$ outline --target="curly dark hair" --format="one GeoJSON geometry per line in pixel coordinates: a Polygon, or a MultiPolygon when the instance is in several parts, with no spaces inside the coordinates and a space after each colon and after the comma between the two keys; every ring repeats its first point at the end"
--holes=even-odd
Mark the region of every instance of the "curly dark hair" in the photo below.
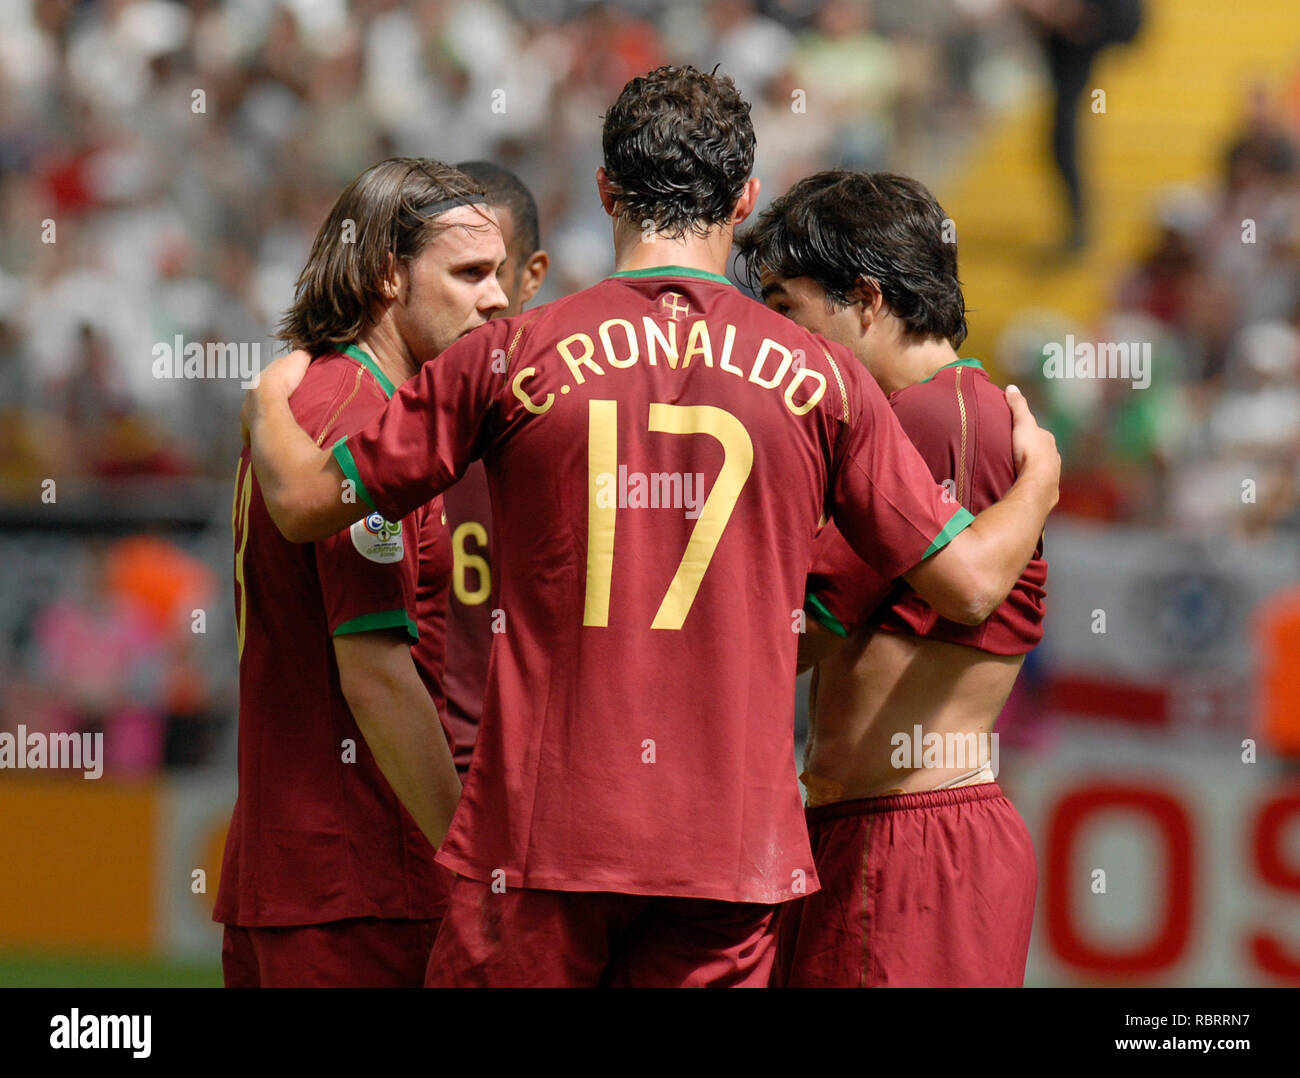
{"type": "Polygon", "coordinates": [[[691,66],[665,66],[630,80],[604,118],[602,137],[605,168],[620,214],[639,227],[651,221],[656,232],[673,239],[689,231],[700,234],[728,219],[753,168],[755,139],[748,103],[743,100],[730,77],[704,73],[691,66]]]}
{"type": "Polygon", "coordinates": [[[861,286],[879,291],[893,314],[902,321],[910,337],[945,339],[958,348],[967,335],[966,307],[957,271],[957,244],[952,222],[932,194],[919,181],[895,174],[827,170],[805,178],[772,203],[737,241],[749,284],[759,294],[762,270],[787,278],[809,277],[823,288],[833,304],[842,307],[854,301],[861,286]]]}

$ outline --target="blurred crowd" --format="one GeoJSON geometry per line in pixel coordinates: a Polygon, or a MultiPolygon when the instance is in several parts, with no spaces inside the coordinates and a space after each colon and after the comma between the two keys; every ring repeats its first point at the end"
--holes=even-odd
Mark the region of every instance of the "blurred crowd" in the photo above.
{"type": "MultiPolygon", "coordinates": [[[[728,71],[753,106],[764,202],[807,173],[832,165],[939,176],[1000,109],[1020,103],[1042,65],[1034,37],[1007,0],[620,0],[8,0],[0,12],[0,509],[31,514],[43,476],[109,489],[107,481],[213,480],[212,535],[228,536],[225,512],[238,444],[239,376],[191,380],[159,375],[158,346],[247,344],[265,365],[279,351],[274,334],[316,230],[339,190],[362,169],[389,155],[495,160],[516,170],[535,192],[553,268],[541,301],[587,286],[612,270],[608,224],[594,195],[601,115],[630,76],[668,61],[728,71]]],[[[1038,397],[1067,459],[1061,511],[1105,519],[1253,529],[1296,528],[1300,271],[1296,195],[1300,79],[1284,101],[1258,96],[1212,190],[1177,193],[1162,208],[1152,250],[1121,282],[1106,326],[1077,328],[1080,336],[1154,341],[1157,377],[1144,393],[1114,383],[1042,382],[1038,397]]],[[[233,667],[203,659],[192,615],[228,599],[228,554],[197,558],[157,536],[83,545],[47,600],[0,603],[0,729],[22,721],[52,729],[107,730],[110,771],[201,761],[230,720],[233,667]]],[[[1016,327],[1006,339],[1002,367],[1032,378],[1045,336],[1071,330],[1065,323],[1016,327]]]]}
{"type": "Polygon", "coordinates": [[[1006,56],[1017,38],[1012,24],[983,0],[916,0],[904,5],[845,0],[713,0],[709,3],[451,0],[101,0],[14,0],[0,9],[0,197],[4,215],[0,273],[0,497],[21,497],[32,474],[80,472],[92,477],[229,473],[240,385],[231,377],[194,385],[154,375],[152,349],[160,342],[256,342],[263,364],[275,356],[274,332],[319,222],[342,186],[373,161],[394,155],[430,156],[451,162],[488,157],[517,170],[536,193],[554,269],[546,298],[586,286],[610,270],[608,227],[594,195],[601,115],[630,76],[667,61],[729,70],[755,107],[760,173],[770,195],[830,161],[865,168],[906,168],[930,157],[1006,91],[1006,56]]]}
{"type": "MultiPolygon", "coordinates": [[[[190,767],[207,761],[229,727],[233,709],[233,671],[226,666],[228,628],[220,614],[219,577],[206,562],[161,536],[142,534],[112,540],[96,536],[78,549],[66,547],[51,565],[34,559],[25,566],[29,574],[46,577],[55,594],[10,583],[20,599],[18,617],[0,642],[0,730],[15,732],[101,734],[105,773],[118,776],[147,774],[164,767],[190,767]]],[[[5,547],[6,561],[14,561],[14,549],[5,547]]]]}
{"type": "Polygon", "coordinates": [[[1244,102],[1239,130],[1222,148],[1220,173],[1205,184],[1168,191],[1157,207],[1148,250],[1115,284],[1113,300],[1100,324],[1080,327],[1041,311],[1023,318],[1005,333],[1001,359],[1016,376],[1035,381],[1042,417],[1057,436],[1065,464],[1059,513],[1098,520],[1145,523],[1188,535],[1300,536],[1300,69],[1280,95],[1256,86],[1244,102]],[[1133,389],[1131,380],[1050,380],[1044,377],[1042,341],[1061,341],[1067,333],[1095,342],[1151,342],[1152,377],[1149,388],[1133,389]]]}

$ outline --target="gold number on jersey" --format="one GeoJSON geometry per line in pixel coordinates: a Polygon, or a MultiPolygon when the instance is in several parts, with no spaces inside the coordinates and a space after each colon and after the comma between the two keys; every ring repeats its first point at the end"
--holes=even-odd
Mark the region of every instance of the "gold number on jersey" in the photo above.
{"type": "Polygon", "coordinates": [[[458,525],[452,533],[453,563],[453,591],[458,601],[466,606],[479,605],[486,601],[491,591],[491,572],[489,563],[484,557],[466,550],[466,539],[472,536],[480,550],[486,548],[488,540],[487,530],[478,521],[465,521],[458,525]],[[471,569],[478,573],[478,586],[472,591],[466,587],[466,572],[471,569]]]}
{"type": "Polygon", "coordinates": [[[617,431],[617,402],[609,400],[590,400],[588,452],[589,480],[588,535],[584,626],[607,627],[609,608],[617,505],[615,500],[603,506],[597,496],[600,485],[618,472],[617,431]]]}
{"type": "MultiPolygon", "coordinates": [[[[653,621],[651,628],[681,630],[752,467],[754,446],[742,422],[724,409],[708,405],[686,406],[651,403],[647,428],[652,432],[682,435],[706,434],[716,439],[724,449],[723,465],[698,518],[681,559],[653,621]]],[[[605,627],[608,621],[617,503],[598,504],[597,494],[603,479],[617,474],[617,402],[593,400],[589,402],[589,503],[587,581],[584,626],[605,627]]]]}
{"type": "Polygon", "coordinates": [[[722,467],[696,522],[681,560],[652,624],[655,629],[680,629],[693,603],[705,574],[751,470],[753,461],[752,441],[740,420],[723,409],[708,405],[684,406],[650,404],[649,429],[654,432],[684,435],[707,433],[721,443],[725,454],[722,467]]]}
{"type": "Polygon", "coordinates": [[[237,471],[232,510],[232,527],[234,546],[234,569],[236,600],[237,653],[240,659],[244,648],[247,616],[247,594],[245,581],[244,558],[249,536],[249,512],[252,490],[252,462],[241,459],[237,471]]]}

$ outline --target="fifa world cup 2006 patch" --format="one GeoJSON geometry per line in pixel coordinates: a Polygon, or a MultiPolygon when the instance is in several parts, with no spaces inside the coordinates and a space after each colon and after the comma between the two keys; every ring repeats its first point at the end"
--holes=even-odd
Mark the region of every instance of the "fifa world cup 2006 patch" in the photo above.
{"type": "Polygon", "coordinates": [[[351,525],[350,533],[353,544],[362,556],[377,563],[388,564],[401,561],[404,554],[404,545],[401,521],[389,522],[377,513],[372,513],[351,525]]]}

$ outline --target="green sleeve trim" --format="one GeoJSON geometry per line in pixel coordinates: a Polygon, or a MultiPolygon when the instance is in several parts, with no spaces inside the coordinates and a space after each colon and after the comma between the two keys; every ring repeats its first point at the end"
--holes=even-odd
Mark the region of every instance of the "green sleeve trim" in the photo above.
{"type": "Polygon", "coordinates": [[[848,633],[844,625],[833,615],[815,594],[807,593],[805,603],[805,609],[819,623],[839,637],[846,638],[848,633]]]}
{"type": "Polygon", "coordinates": [[[363,500],[373,509],[377,511],[377,507],[369,494],[362,481],[350,448],[346,445],[347,437],[345,436],[334,445],[332,450],[333,456],[346,477],[353,482],[356,491],[363,500]]]}
{"type": "Polygon", "coordinates": [[[944,547],[957,535],[964,530],[974,521],[975,517],[964,507],[959,506],[957,510],[944,527],[934,539],[922,556],[922,562],[944,547]]]}
{"type": "Polygon", "coordinates": [[[334,630],[332,636],[338,636],[385,629],[405,628],[414,643],[419,639],[418,626],[406,610],[393,610],[362,615],[344,622],[334,630]]]}

